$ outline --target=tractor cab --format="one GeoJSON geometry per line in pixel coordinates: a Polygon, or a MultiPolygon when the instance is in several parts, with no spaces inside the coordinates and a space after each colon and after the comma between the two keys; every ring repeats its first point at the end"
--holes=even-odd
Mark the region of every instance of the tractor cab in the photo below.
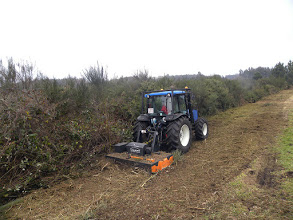
{"type": "Polygon", "coordinates": [[[137,121],[147,121],[151,122],[152,118],[156,118],[156,120],[170,121],[174,121],[180,117],[185,116],[193,123],[198,119],[198,115],[197,110],[192,109],[191,102],[191,96],[190,89],[183,89],[181,90],[170,90],[158,91],[144,92],[142,99],[142,114],[138,117],[137,121]]]}
{"type": "Polygon", "coordinates": [[[147,111],[145,112],[151,116],[165,116],[170,115],[176,113],[181,113],[186,114],[187,110],[186,100],[185,95],[186,95],[185,91],[174,90],[174,91],[155,92],[149,93],[144,94],[144,97],[147,99],[146,104],[147,111]]]}

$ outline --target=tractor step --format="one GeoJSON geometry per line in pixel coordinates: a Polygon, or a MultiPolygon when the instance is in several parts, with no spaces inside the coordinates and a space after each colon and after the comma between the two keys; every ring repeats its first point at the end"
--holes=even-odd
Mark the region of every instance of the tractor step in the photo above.
{"type": "Polygon", "coordinates": [[[113,153],[106,155],[106,157],[114,160],[115,161],[125,163],[133,166],[138,167],[145,169],[151,173],[156,173],[169,166],[173,163],[173,155],[162,151],[154,153],[153,153],[149,155],[141,156],[136,155],[128,154],[128,152],[117,153],[113,153]]]}

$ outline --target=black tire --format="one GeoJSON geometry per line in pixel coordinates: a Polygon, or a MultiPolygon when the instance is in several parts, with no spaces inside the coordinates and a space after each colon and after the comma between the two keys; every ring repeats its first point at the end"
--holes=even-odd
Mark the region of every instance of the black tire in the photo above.
{"type": "Polygon", "coordinates": [[[167,137],[167,144],[170,150],[178,149],[179,150],[183,153],[187,153],[190,148],[192,140],[192,133],[191,124],[187,117],[181,117],[180,118],[175,120],[175,121],[170,122],[167,126],[167,133],[166,131],[167,137]]]}
{"type": "Polygon", "coordinates": [[[199,118],[195,123],[195,135],[196,139],[203,140],[207,138],[209,133],[208,123],[206,119],[202,118],[199,118]]]}
{"type": "MultiPolygon", "coordinates": [[[[136,142],[137,142],[137,138],[139,133],[141,130],[145,130],[149,125],[149,123],[148,122],[136,121],[133,129],[133,141],[136,142]]],[[[145,134],[140,134],[140,138],[139,142],[142,142],[140,143],[147,141],[147,135],[145,134]]]]}

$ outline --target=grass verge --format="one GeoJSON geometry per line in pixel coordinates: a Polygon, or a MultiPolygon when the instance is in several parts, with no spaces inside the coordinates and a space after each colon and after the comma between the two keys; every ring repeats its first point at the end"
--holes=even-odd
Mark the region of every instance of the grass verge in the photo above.
{"type": "Polygon", "coordinates": [[[293,110],[289,115],[289,122],[288,126],[283,132],[273,147],[266,147],[260,156],[255,159],[245,170],[228,184],[220,195],[219,197],[211,198],[210,203],[211,210],[205,215],[206,219],[293,219],[293,135],[293,110]]]}
{"type": "MultiPolygon", "coordinates": [[[[282,175],[282,188],[284,192],[288,195],[288,199],[292,202],[292,207],[293,207],[293,115],[293,110],[292,110],[289,115],[289,125],[285,130],[279,141],[278,147],[276,149],[279,155],[279,158],[278,163],[284,168],[280,171],[280,175],[282,175]]],[[[292,218],[293,217],[293,213],[292,214],[292,218]]]]}

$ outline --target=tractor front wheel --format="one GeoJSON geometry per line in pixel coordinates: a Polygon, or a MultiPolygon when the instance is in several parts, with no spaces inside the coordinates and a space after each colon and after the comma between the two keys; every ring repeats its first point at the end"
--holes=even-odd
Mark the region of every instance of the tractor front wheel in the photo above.
{"type": "Polygon", "coordinates": [[[196,139],[203,140],[207,138],[208,136],[208,122],[203,118],[199,118],[195,123],[195,133],[196,139]]]}
{"type": "Polygon", "coordinates": [[[190,148],[192,140],[191,130],[191,124],[187,117],[182,117],[174,121],[169,123],[167,127],[167,133],[166,131],[167,137],[167,144],[170,150],[171,149],[177,149],[184,153],[188,152],[190,148]]]}

